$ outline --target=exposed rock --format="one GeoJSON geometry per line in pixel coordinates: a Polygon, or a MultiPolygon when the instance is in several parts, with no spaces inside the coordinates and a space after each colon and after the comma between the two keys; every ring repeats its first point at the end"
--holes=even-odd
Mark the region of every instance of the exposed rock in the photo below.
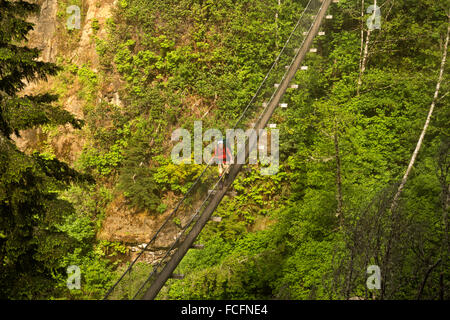
{"type": "MultiPolygon", "coordinates": [[[[126,202],[123,196],[119,196],[107,207],[105,219],[102,224],[102,228],[97,237],[102,240],[114,241],[118,241],[129,244],[139,244],[138,249],[150,241],[150,239],[163,223],[170,213],[169,210],[163,214],[155,216],[151,215],[146,212],[137,212],[127,207],[126,202]]],[[[174,237],[178,236],[179,229],[174,223],[170,223],[158,237],[153,246],[158,248],[169,247],[173,242],[174,237]]]]}
{"type": "Polygon", "coordinates": [[[107,33],[104,27],[107,19],[111,17],[111,10],[114,6],[114,0],[88,0],[84,2],[82,15],[84,18],[82,23],[81,36],[78,47],[76,49],[74,61],[79,64],[87,63],[90,64],[94,71],[97,71],[98,61],[98,56],[95,49],[95,43],[92,37],[94,33],[92,26],[93,21],[97,21],[100,26],[101,26],[96,35],[100,38],[106,37],[107,33]]]}
{"type": "Polygon", "coordinates": [[[18,149],[24,152],[29,152],[33,150],[43,142],[45,138],[40,128],[35,129],[25,130],[20,131],[20,137],[19,137],[14,134],[11,137],[14,142],[15,142],[18,149]]]}
{"type": "MultiPolygon", "coordinates": [[[[28,46],[38,48],[42,51],[40,60],[48,62],[55,62],[57,53],[67,56],[69,53],[61,52],[62,48],[58,48],[57,33],[57,24],[58,0],[39,0],[34,2],[41,5],[40,15],[29,18],[35,25],[34,29],[28,35],[28,46]]],[[[73,62],[79,64],[87,63],[92,67],[94,71],[97,69],[98,59],[95,47],[95,43],[92,38],[93,33],[92,24],[94,20],[98,21],[100,26],[104,26],[107,18],[111,17],[111,10],[114,4],[113,0],[102,1],[98,0],[88,0],[83,2],[83,5],[81,14],[84,18],[81,25],[81,36],[79,44],[73,55],[75,56],[73,62]]],[[[60,126],[59,133],[50,143],[53,147],[55,155],[60,159],[67,162],[72,163],[77,159],[80,154],[84,144],[84,140],[78,130],[74,130],[71,126],[60,126]]],[[[21,151],[28,152],[37,149],[45,139],[45,137],[40,129],[25,130],[20,132],[20,138],[15,136],[13,138],[21,151]]],[[[76,92],[70,92],[64,97],[59,97],[64,109],[72,113],[77,119],[84,119],[83,108],[83,102],[79,100],[76,92]]],[[[43,81],[42,83],[31,83],[23,90],[23,94],[32,94],[40,91],[49,84],[43,81]]],[[[102,37],[107,35],[104,27],[100,27],[96,36],[102,37]]],[[[121,102],[119,96],[116,92],[113,97],[114,103],[120,106],[121,102]]]]}
{"type": "Polygon", "coordinates": [[[42,51],[41,56],[41,60],[49,62],[54,62],[57,52],[57,48],[55,39],[56,23],[56,17],[58,5],[57,4],[57,0],[42,0],[34,2],[41,5],[40,14],[37,16],[30,18],[30,22],[36,23],[34,29],[28,35],[28,46],[38,48],[42,51]]]}

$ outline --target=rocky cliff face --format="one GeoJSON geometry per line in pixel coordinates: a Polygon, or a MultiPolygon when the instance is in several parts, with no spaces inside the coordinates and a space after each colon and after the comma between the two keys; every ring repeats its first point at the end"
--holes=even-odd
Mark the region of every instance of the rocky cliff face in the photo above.
{"type": "MultiPolygon", "coordinates": [[[[34,29],[29,34],[29,46],[42,50],[40,59],[47,62],[56,62],[58,56],[70,59],[72,63],[79,65],[88,64],[94,72],[98,69],[98,58],[95,48],[92,25],[94,21],[100,26],[96,36],[100,38],[106,37],[106,31],[104,27],[106,20],[111,17],[111,11],[115,4],[115,0],[84,0],[80,9],[81,21],[79,40],[75,47],[66,45],[67,39],[61,35],[63,30],[70,15],[65,10],[67,3],[63,7],[59,5],[57,0],[39,0],[34,2],[41,5],[40,14],[30,19],[35,25],[34,29]]],[[[51,143],[56,156],[71,163],[75,161],[83,148],[84,140],[82,136],[74,131],[70,126],[60,127],[59,134],[52,138],[51,143]]],[[[33,129],[21,132],[21,137],[14,137],[19,149],[26,152],[35,149],[41,145],[45,137],[41,129],[33,129]]],[[[63,107],[80,119],[84,118],[82,103],[79,99],[76,90],[60,97],[60,102],[63,107]]],[[[24,94],[43,91],[55,85],[52,78],[48,82],[38,83],[32,83],[24,90],[24,94]]],[[[121,100],[117,95],[116,99],[119,104],[121,100]]]]}
{"type": "MultiPolygon", "coordinates": [[[[99,60],[95,47],[93,23],[99,26],[95,33],[96,37],[106,39],[107,33],[105,28],[106,20],[112,16],[112,10],[115,6],[117,1],[111,0],[83,0],[81,8],[81,30],[69,34],[66,29],[66,22],[70,15],[66,13],[66,7],[71,5],[70,1],[44,0],[37,0],[41,7],[40,14],[30,19],[35,25],[34,30],[29,33],[29,41],[28,46],[42,49],[41,60],[49,62],[58,62],[59,58],[79,66],[86,65],[94,72],[98,72],[99,60]]],[[[138,250],[139,245],[148,241],[170,212],[156,217],[150,216],[146,213],[135,212],[127,208],[124,198],[119,195],[106,209],[106,216],[98,236],[101,240],[119,241],[128,245],[132,252],[138,250]]],[[[58,132],[50,137],[40,129],[22,131],[20,137],[14,137],[17,145],[22,151],[42,150],[44,144],[50,144],[52,152],[60,159],[72,164],[77,160],[83,148],[85,141],[83,130],[74,130],[70,125],[58,127],[58,132]]],[[[84,103],[77,94],[80,88],[74,86],[59,96],[59,102],[62,107],[80,119],[84,119],[83,108],[84,103]]],[[[97,101],[103,100],[120,106],[122,104],[118,91],[120,84],[115,82],[109,86],[105,93],[97,92],[97,101]]],[[[23,94],[52,91],[59,85],[55,78],[48,81],[39,83],[29,83],[23,94]]],[[[168,246],[179,231],[174,227],[166,232],[156,245],[158,248],[168,246]]],[[[165,251],[148,252],[147,260],[153,262],[165,251]]]]}
{"type": "Polygon", "coordinates": [[[111,10],[116,4],[117,0],[83,0],[80,8],[81,20],[81,37],[74,52],[64,52],[64,46],[59,42],[58,31],[66,27],[67,19],[71,16],[65,10],[67,6],[71,5],[69,0],[62,6],[58,4],[58,0],[37,0],[29,2],[39,3],[41,7],[39,15],[30,19],[35,25],[34,30],[29,33],[29,46],[36,47],[42,50],[42,60],[54,62],[57,54],[69,56],[73,59],[73,62],[81,64],[90,62],[95,68],[98,64],[98,58],[95,49],[95,43],[92,41],[93,31],[92,25],[95,20],[98,23],[99,29],[96,35],[101,38],[106,36],[106,31],[104,27],[106,20],[111,17],[111,10]]]}
{"type": "Polygon", "coordinates": [[[29,46],[38,48],[42,51],[41,56],[43,61],[50,61],[54,63],[57,52],[57,48],[55,38],[57,9],[58,7],[57,0],[41,0],[36,2],[40,4],[41,8],[39,16],[33,17],[29,20],[35,24],[34,30],[29,33],[29,46]]]}

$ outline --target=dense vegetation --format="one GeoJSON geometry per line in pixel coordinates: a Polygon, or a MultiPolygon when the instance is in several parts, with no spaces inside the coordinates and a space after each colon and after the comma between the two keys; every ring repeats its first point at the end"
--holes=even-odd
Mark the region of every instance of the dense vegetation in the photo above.
{"type": "MultiPolygon", "coordinates": [[[[365,16],[361,19],[361,1],[342,0],[330,9],[333,19],[324,21],[325,36],[314,40],[319,53],[307,55],[308,70],[296,74],[299,90],[290,90],[284,98],[290,108],[277,111],[272,120],[280,126],[280,172],[275,176],[261,176],[258,169],[242,172],[232,186],[238,195],[225,198],[215,214],[224,218],[222,223],[207,225],[199,240],[206,249],[189,252],[178,268],[187,278],[169,281],[158,298],[179,299],[345,299],[353,297],[392,299],[448,299],[450,282],[448,229],[449,177],[449,81],[445,72],[432,119],[417,159],[396,207],[391,205],[423,127],[436,88],[449,22],[449,2],[437,0],[377,0],[382,9],[382,28],[368,33],[365,16]],[[369,291],[366,286],[368,264],[381,266],[383,285],[381,290],[369,291]]],[[[31,25],[23,20],[38,7],[24,3],[0,0],[0,214],[0,297],[16,299],[99,299],[119,275],[120,260],[126,260],[127,249],[123,243],[96,240],[96,234],[101,228],[106,206],[120,196],[126,197],[128,208],[156,216],[168,209],[163,200],[170,195],[181,198],[198,175],[203,166],[176,166],[170,162],[171,132],[180,126],[192,130],[193,122],[202,118],[204,128],[227,129],[238,117],[260,83],[308,1],[283,0],[280,8],[273,0],[166,0],[121,0],[103,28],[109,30],[107,39],[93,35],[100,63],[98,71],[87,65],[77,65],[61,54],[56,65],[37,61],[39,51],[22,46],[31,25]],[[71,167],[58,160],[49,144],[38,146],[32,155],[17,150],[10,135],[28,128],[42,126],[49,142],[62,123],[81,130],[86,140],[82,154],[71,167]],[[62,96],[70,85],[79,85],[78,97],[83,101],[84,123],[62,110],[55,95],[21,96],[25,81],[44,79],[46,75],[55,76],[55,92],[62,96]],[[82,271],[82,290],[66,289],[66,267],[77,264],[82,271]],[[118,83],[122,106],[96,98],[99,92],[107,96],[109,87],[118,83]]],[[[77,30],[63,31],[61,37],[78,37],[77,30]]]]}

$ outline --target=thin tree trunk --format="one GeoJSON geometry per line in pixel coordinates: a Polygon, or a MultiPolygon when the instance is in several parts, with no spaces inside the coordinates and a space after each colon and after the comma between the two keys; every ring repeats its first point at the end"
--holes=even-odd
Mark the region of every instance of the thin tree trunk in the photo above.
{"type": "Polygon", "coordinates": [[[361,43],[360,50],[359,69],[361,73],[363,55],[364,45],[364,10],[365,4],[364,0],[361,0],[361,43]]]}
{"type": "Polygon", "coordinates": [[[335,126],[334,139],[335,152],[336,164],[336,184],[337,192],[336,196],[337,202],[337,206],[336,217],[338,217],[340,221],[340,224],[342,227],[343,219],[342,209],[343,205],[342,187],[341,168],[341,163],[339,146],[339,142],[337,125],[335,126]]]}
{"type": "Polygon", "coordinates": [[[443,218],[444,236],[444,240],[447,245],[447,252],[450,252],[448,235],[449,232],[448,227],[448,213],[450,201],[450,184],[447,189],[446,195],[445,198],[446,198],[445,203],[443,209],[444,209],[443,218]]]}
{"type": "Polygon", "coordinates": [[[423,292],[424,289],[428,278],[432,271],[441,261],[441,259],[439,259],[436,263],[429,268],[426,273],[423,281],[419,290],[416,300],[420,300],[421,296],[422,296],[423,292]]]}
{"type": "Polygon", "coordinates": [[[351,288],[354,265],[354,258],[355,256],[354,249],[355,251],[354,246],[351,250],[351,256],[349,268],[348,273],[347,284],[346,282],[345,299],[348,300],[349,300],[350,295],[351,291],[351,288]]]}
{"type": "Polygon", "coordinates": [[[417,144],[415,149],[413,153],[409,164],[400,184],[397,192],[393,200],[391,207],[391,212],[393,212],[396,208],[398,200],[406,183],[411,170],[415,162],[417,156],[422,144],[430,122],[435,106],[439,93],[445,67],[446,60],[448,47],[449,38],[450,30],[450,17],[449,20],[443,56],[442,58],[440,72],[433,100],[424,126],[417,144]]]}
{"type": "Polygon", "coordinates": [[[279,12],[281,4],[281,0],[278,0],[278,5],[277,10],[275,14],[276,31],[276,48],[278,51],[279,44],[278,46],[279,39],[278,41],[279,35],[279,26],[278,24],[279,12]]]}
{"type": "MultiPolygon", "coordinates": [[[[391,204],[391,212],[393,216],[393,228],[395,228],[397,215],[396,210],[398,204],[398,200],[402,192],[419,151],[423,142],[424,137],[428,128],[431,118],[439,93],[444,71],[447,53],[449,37],[450,33],[450,16],[449,20],[446,38],[439,76],[435,92],[431,106],[423,129],[405,174],[403,177],[401,182],[391,204]]],[[[385,291],[386,282],[389,275],[388,268],[392,243],[394,233],[392,229],[387,246],[386,251],[384,262],[383,261],[384,267],[385,279],[387,279],[383,283],[381,295],[381,299],[383,299],[386,292],[385,291]]]]}
{"type": "Polygon", "coordinates": [[[448,212],[450,200],[450,184],[447,189],[445,187],[443,194],[444,199],[443,202],[443,217],[442,215],[443,233],[444,233],[441,246],[441,258],[442,260],[440,278],[440,300],[444,300],[445,291],[444,274],[446,270],[447,266],[447,260],[449,252],[450,252],[448,234],[449,230],[448,225],[448,212]]]}
{"type": "MultiPolygon", "coordinates": [[[[360,64],[360,71],[358,79],[357,88],[357,95],[359,95],[361,86],[362,84],[362,80],[366,67],[368,56],[368,49],[370,41],[371,30],[369,29],[368,29],[365,43],[363,56],[362,60],[360,64]]],[[[364,19],[362,19],[363,26],[362,27],[364,26],[364,19]]],[[[375,0],[373,5],[376,5],[376,0],[375,0]]],[[[364,11],[362,11],[362,14],[364,14],[364,11]]],[[[374,13],[375,15],[375,11],[374,9],[374,13]]],[[[364,8],[361,9],[364,10],[364,8]]]]}

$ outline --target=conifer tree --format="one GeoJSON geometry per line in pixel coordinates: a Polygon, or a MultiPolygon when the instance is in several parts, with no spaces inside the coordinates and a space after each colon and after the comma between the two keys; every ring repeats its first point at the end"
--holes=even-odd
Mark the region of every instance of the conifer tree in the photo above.
{"type": "Polygon", "coordinates": [[[45,94],[20,96],[18,93],[30,82],[40,80],[46,80],[48,76],[56,75],[60,68],[52,63],[37,61],[41,50],[20,45],[27,40],[27,35],[33,28],[33,24],[26,21],[27,17],[38,12],[40,6],[23,1],[10,1],[0,0],[0,133],[5,137],[9,137],[13,132],[19,135],[19,130],[31,128],[41,124],[52,123],[61,124],[70,123],[76,128],[81,128],[81,121],[74,119],[68,112],[55,107],[51,104],[58,98],[53,95],[45,94]]]}
{"type": "MultiPolygon", "coordinates": [[[[85,178],[63,163],[55,159],[47,159],[37,153],[27,155],[18,150],[10,136],[14,133],[19,136],[21,130],[45,124],[63,124],[70,123],[76,128],[80,128],[82,122],[74,118],[70,113],[55,106],[56,96],[48,94],[30,95],[20,94],[27,84],[34,81],[45,80],[50,76],[56,75],[60,68],[52,63],[38,61],[40,50],[25,46],[28,32],[33,29],[33,24],[26,21],[27,17],[38,12],[40,6],[24,1],[10,1],[0,0],[0,284],[0,298],[29,298],[41,294],[36,283],[46,283],[52,281],[51,273],[57,271],[58,260],[70,243],[54,226],[73,209],[68,202],[58,199],[58,190],[64,188],[71,180],[85,178]]],[[[51,283],[46,286],[52,287],[51,283]]]]}

